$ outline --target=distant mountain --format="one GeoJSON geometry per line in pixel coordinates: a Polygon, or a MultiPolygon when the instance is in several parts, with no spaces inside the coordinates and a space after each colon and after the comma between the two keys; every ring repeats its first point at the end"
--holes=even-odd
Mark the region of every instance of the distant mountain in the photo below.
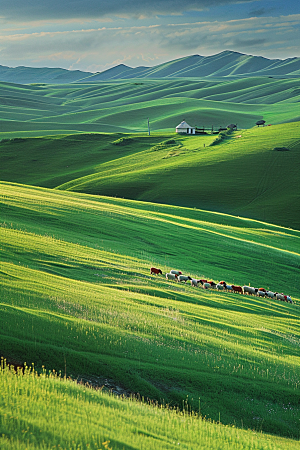
{"type": "Polygon", "coordinates": [[[248,55],[230,51],[225,51],[218,54],[206,57],[195,55],[178,59],[152,67],[143,67],[131,68],[124,65],[118,66],[100,73],[94,74],[84,81],[95,81],[110,80],[118,78],[126,79],[129,78],[163,78],[186,77],[204,77],[213,76],[217,77],[230,76],[234,77],[245,76],[300,76],[300,58],[291,58],[283,60],[278,59],[272,60],[262,57],[248,55]]]}
{"type": "Polygon", "coordinates": [[[20,67],[12,68],[4,66],[0,66],[0,81],[23,84],[38,83],[57,84],[77,82],[91,82],[126,79],[146,79],[177,78],[188,77],[192,78],[213,77],[242,77],[259,76],[282,77],[300,77],[300,58],[289,58],[284,60],[276,59],[272,60],[264,57],[248,55],[231,51],[225,51],[218,54],[206,57],[198,55],[194,55],[178,59],[152,67],[141,66],[134,68],[121,64],[99,73],[93,73],[76,70],[75,71],[58,68],[40,68],[20,67]]]}
{"type": "Polygon", "coordinates": [[[91,75],[91,72],[85,72],[78,70],[70,70],[59,68],[36,68],[20,66],[15,68],[0,65],[0,82],[6,82],[22,84],[42,83],[51,84],[62,84],[67,83],[74,82],[91,75]]]}

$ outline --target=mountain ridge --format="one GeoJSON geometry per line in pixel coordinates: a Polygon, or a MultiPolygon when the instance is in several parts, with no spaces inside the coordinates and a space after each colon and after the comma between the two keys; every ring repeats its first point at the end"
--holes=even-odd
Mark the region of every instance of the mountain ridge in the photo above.
{"type": "Polygon", "coordinates": [[[45,67],[39,68],[20,66],[14,68],[0,65],[0,82],[9,82],[23,84],[43,83],[50,84],[60,84],[82,82],[93,82],[114,80],[121,79],[154,79],[183,78],[220,77],[243,77],[260,76],[283,77],[300,77],[300,58],[296,57],[288,58],[283,60],[279,59],[269,59],[262,56],[255,56],[228,50],[213,55],[207,56],[202,56],[197,54],[183,57],[168,61],[151,67],[143,66],[131,67],[124,64],[120,64],[112,67],[104,71],[94,73],[77,70],[71,70],[60,68],[49,68],[45,67]]]}

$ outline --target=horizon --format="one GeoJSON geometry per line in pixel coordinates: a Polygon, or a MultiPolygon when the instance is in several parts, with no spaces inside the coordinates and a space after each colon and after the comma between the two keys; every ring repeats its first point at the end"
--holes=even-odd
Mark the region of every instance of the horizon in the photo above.
{"type": "Polygon", "coordinates": [[[56,67],[41,66],[37,67],[20,65],[18,66],[7,66],[0,64],[0,67],[7,67],[10,69],[20,68],[41,69],[45,68],[48,69],[62,69],[72,71],[80,71],[88,73],[92,73],[94,74],[104,72],[119,66],[122,66],[134,69],[141,67],[147,68],[151,68],[171,62],[182,59],[187,59],[194,56],[199,56],[203,58],[216,56],[225,53],[236,53],[242,55],[255,57],[262,58],[270,60],[277,60],[284,61],[288,59],[299,59],[296,56],[282,59],[283,58],[268,58],[261,55],[255,55],[243,53],[231,50],[224,50],[215,54],[207,55],[206,56],[198,54],[193,54],[170,60],[162,62],[158,64],[146,66],[146,65],[131,66],[123,63],[117,64],[108,68],[103,71],[93,72],[86,71],[78,69],[66,69],[63,67],[56,66],[56,67]]]}
{"type": "Polygon", "coordinates": [[[101,5],[95,0],[72,0],[64,1],[52,0],[51,4],[45,0],[32,0],[29,4],[19,0],[12,0],[1,6],[0,27],[0,64],[9,67],[38,67],[61,68],[95,73],[101,72],[120,64],[135,68],[141,66],[152,67],[170,61],[197,54],[205,57],[220,53],[228,48],[235,52],[272,59],[284,59],[300,57],[300,6],[297,0],[287,0],[283,3],[278,0],[213,0],[187,0],[183,3],[179,0],[155,0],[148,5],[134,0],[125,3],[119,0],[102,0],[101,5]]]}

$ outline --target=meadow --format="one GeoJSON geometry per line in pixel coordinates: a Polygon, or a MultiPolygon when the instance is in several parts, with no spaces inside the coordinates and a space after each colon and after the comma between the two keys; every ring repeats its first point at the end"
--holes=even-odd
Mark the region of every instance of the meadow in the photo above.
{"type": "Polygon", "coordinates": [[[300,255],[299,162],[300,141],[299,110],[300,89],[298,77],[227,77],[108,80],[55,85],[0,83],[0,183],[1,233],[0,306],[2,326],[0,330],[0,445],[1,449],[164,449],[299,449],[300,309],[299,280],[300,255]],[[176,268],[193,277],[265,288],[292,296],[293,303],[199,288],[150,274],[150,266],[160,267],[164,273],[176,268]],[[174,128],[184,118],[192,125],[207,128],[207,135],[177,136],[174,128]],[[236,122],[239,130],[219,137],[209,131],[236,122]],[[254,127],[256,121],[263,118],[273,126],[254,127]],[[15,373],[6,363],[22,366],[15,373]],[[149,116],[151,133],[148,137],[147,120],[149,116]]]}
{"type": "Polygon", "coordinates": [[[197,78],[151,79],[110,80],[99,82],[85,82],[64,84],[60,85],[36,83],[25,85],[0,82],[0,106],[1,134],[3,138],[14,137],[39,136],[81,132],[92,132],[125,133],[140,132],[147,133],[147,118],[149,117],[151,131],[171,132],[184,118],[192,126],[211,128],[225,127],[231,123],[237,123],[239,128],[252,128],[258,119],[264,119],[270,125],[299,120],[299,110],[300,86],[299,78],[274,78],[266,76],[240,77],[215,77],[197,78]]]}
{"type": "Polygon", "coordinates": [[[2,422],[2,441],[6,448],[35,448],[51,446],[70,448],[70,440],[74,441],[74,448],[84,448],[86,441],[93,448],[175,448],[174,429],[183,448],[240,448],[294,448],[299,438],[299,259],[299,231],[242,218],[200,210],[42,188],[1,182],[1,247],[3,251],[1,271],[1,315],[6,326],[1,330],[1,353],[12,360],[33,363],[38,374],[52,370],[64,377],[103,386],[107,380],[116,393],[136,394],[146,403],[108,397],[65,381],[40,379],[30,376],[21,379],[7,372],[1,378],[7,393],[2,399],[5,417],[2,422]],[[165,272],[176,267],[192,276],[265,287],[291,294],[294,304],[224,292],[206,291],[151,275],[149,269],[154,264],[165,272]],[[38,414],[37,423],[32,419],[29,404],[37,411],[46,406],[38,398],[50,398],[48,415],[38,414]],[[87,412],[94,402],[99,412],[92,421],[98,431],[84,431],[90,420],[87,412]],[[63,427],[54,435],[53,431],[62,415],[68,420],[69,438],[64,437],[63,427]],[[56,414],[65,400],[68,414],[56,414]],[[112,427],[114,413],[119,417],[119,427],[112,427]],[[171,407],[151,409],[156,402],[171,407]],[[200,434],[203,443],[190,447],[200,434]],[[282,441],[263,433],[288,437],[282,441]],[[145,425],[140,422],[140,414],[146,414],[145,425]],[[123,411],[125,407],[131,411],[130,419],[123,411]],[[189,431],[195,427],[197,431],[192,438],[189,431]],[[8,393],[13,393],[13,401],[8,401],[8,393]],[[32,383],[35,389],[29,389],[27,383],[32,383]]]}
{"type": "Polygon", "coordinates": [[[6,412],[2,418],[2,434],[0,441],[2,450],[47,449],[84,449],[111,450],[115,449],[168,450],[178,448],[188,449],[227,450],[236,449],[293,450],[298,448],[299,442],[289,439],[250,430],[242,430],[232,426],[222,426],[220,422],[216,423],[202,419],[200,415],[191,412],[186,408],[180,410],[162,407],[132,398],[117,398],[101,390],[92,390],[69,381],[57,378],[53,373],[49,375],[44,370],[39,378],[33,370],[26,369],[24,376],[17,376],[7,369],[1,370],[0,383],[2,395],[2,405],[6,412]],[[29,401],[31,406],[28,410],[29,401]]]}
{"type": "Polygon", "coordinates": [[[179,136],[174,133],[155,133],[150,136],[139,134],[88,134],[47,136],[39,138],[21,138],[5,139],[0,142],[0,180],[8,181],[64,190],[70,190],[84,193],[110,196],[210,210],[268,222],[300,230],[300,209],[299,198],[300,174],[298,169],[300,160],[300,122],[265,127],[258,127],[234,132],[216,145],[212,145],[216,139],[216,135],[179,136]],[[290,151],[275,151],[279,147],[287,147],[290,151]]]}

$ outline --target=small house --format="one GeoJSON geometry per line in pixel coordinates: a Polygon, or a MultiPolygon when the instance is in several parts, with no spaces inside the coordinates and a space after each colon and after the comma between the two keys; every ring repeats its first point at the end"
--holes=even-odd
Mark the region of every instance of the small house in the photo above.
{"type": "Polygon", "coordinates": [[[191,134],[195,134],[195,127],[191,127],[184,119],[176,128],[176,133],[191,134]]]}

